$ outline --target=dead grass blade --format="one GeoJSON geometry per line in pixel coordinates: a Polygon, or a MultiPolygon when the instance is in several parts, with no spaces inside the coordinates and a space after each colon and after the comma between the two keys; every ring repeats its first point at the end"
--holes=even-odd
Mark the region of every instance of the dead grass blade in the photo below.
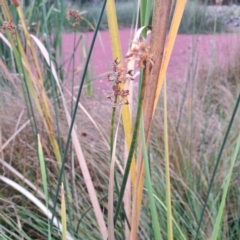
{"type": "MultiPolygon", "coordinates": [[[[75,149],[77,158],[82,172],[83,176],[89,195],[94,211],[103,239],[106,240],[108,236],[108,232],[105,223],[103,216],[96,193],[91,177],[84,155],[82,151],[82,149],[78,139],[78,136],[76,131],[75,126],[73,126],[72,135],[72,139],[73,145],[75,149]]],[[[69,127],[71,123],[71,118],[68,110],[66,104],[65,100],[63,100],[63,103],[66,116],[69,127]]]]}
{"type": "Polygon", "coordinates": [[[120,122],[120,118],[121,114],[120,113],[116,130],[114,142],[113,147],[111,163],[110,168],[109,184],[108,193],[108,235],[109,240],[114,240],[114,205],[113,207],[114,199],[114,173],[116,154],[116,148],[118,133],[119,126],[120,122]]]}
{"type": "Polygon", "coordinates": [[[0,32],[0,37],[3,41],[10,49],[11,50],[13,50],[11,44],[5,36],[1,33],[0,32]]]}
{"type": "MultiPolygon", "coordinates": [[[[29,180],[14,168],[9,164],[2,159],[0,157],[0,162],[3,166],[3,167],[7,169],[14,174],[14,176],[18,177],[20,179],[27,185],[35,192],[36,192],[41,199],[45,200],[45,196],[43,192],[37,187],[29,180]]],[[[50,201],[49,200],[49,204],[52,208],[53,207],[53,203],[50,201]]]]}

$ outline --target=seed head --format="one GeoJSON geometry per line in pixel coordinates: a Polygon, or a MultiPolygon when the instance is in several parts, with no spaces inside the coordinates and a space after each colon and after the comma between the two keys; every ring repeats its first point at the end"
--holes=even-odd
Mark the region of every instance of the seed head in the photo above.
{"type": "Polygon", "coordinates": [[[14,24],[12,20],[8,21],[4,21],[4,22],[1,28],[1,32],[4,33],[5,31],[9,31],[12,35],[13,34],[16,28],[16,26],[14,24]]]}
{"type": "Polygon", "coordinates": [[[148,64],[153,65],[154,63],[152,57],[149,53],[150,47],[147,43],[146,41],[145,41],[141,38],[140,38],[133,42],[133,43],[135,46],[127,52],[126,59],[128,63],[131,59],[134,59],[136,61],[137,67],[137,68],[142,69],[144,69],[147,65],[148,64]]]}
{"type": "Polygon", "coordinates": [[[18,0],[12,0],[12,4],[16,7],[20,6],[20,1],[18,0]]]}
{"type": "Polygon", "coordinates": [[[81,18],[80,13],[78,10],[74,10],[74,9],[72,10],[68,10],[66,14],[66,19],[69,21],[71,21],[72,18],[73,22],[72,25],[75,29],[76,28],[79,26],[79,21],[82,20],[82,16],[81,18]]]}
{"type": "Polygon", "coordinates": [[[112,94],[108,95],[107,98],[112,101],[113,101],[113,106],[114,108],[118,105],[128,104],[128,100],[127,98],[129,94],[129,90],[127,90],[121,89],[120,85],[121,83],[125,83],[127,79],[133,80],[133,72],[132,70],[128,70],[126,66],[119,66],[120,62],[120,59],[119,61],[117,57],[112,63],[111,66],[112,66],[112,70],[111,74],[109,71],[107,74],[106,73],[108,81],[112,81],[113,83],[112,90],[113,90],[112,94]]]}
{"type": "MultiPolygon", "coordinates": [[[[129,90],[127,90],[121,89],[120,84],[124,84],[127,80],[134,80],[134,73],[132,69],[128,69],[126,65],[120,66],[119,67],[120,62],[117,57],[111,64],[112,68],[112,73],[107,73],[107,78],[108,80],[113,82],[112,90],[113,90],[112,94],[111,94],[106,97],[112,101],[113,101],[113,105],[114,109],[117,105],[129,104],[128,100],[129,90]]],[[[154,65],[153,58],[149,53],[150,48],[147,42],[143,41],[143,39],[139,38],[138,40],[134,42],[134,47],[130,50],[129,51],[126,56],[125,59],[127,63],[134,58],[135,62],[136,60],[137,68],[142,69],[146,68],[147,64],[150,64],[150,66],[154,65]]]]}

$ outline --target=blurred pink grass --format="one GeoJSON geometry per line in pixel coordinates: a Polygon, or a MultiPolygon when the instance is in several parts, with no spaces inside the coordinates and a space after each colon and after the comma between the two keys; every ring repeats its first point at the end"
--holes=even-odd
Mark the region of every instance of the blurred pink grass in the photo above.
{"type": "MultiPolygon", "coordinates": [[[[174,46],[172,55],[169,64],[167,72],[167,76],[169,79],[173,79],[177,81],[184,81],[191,62],[193,54],[194,56],[193,61],[194,65],[208,64],[209,65],[215,63],[217,58],[218,64],[223,68],[230,62],[238,50],[238,45],[240,38],[240,34],[219,34],[217,35],[178,35],[174,46]]],[[[111,83],[108,83],[107,77],[105,77],[105,73],[111,70],[110,65],[113,60],[111,51],[109,33],[108,31],[101,31],[99,34],[94,47],[89,68],[90,78],[98,78],[93,81],[93,89],[95,93],[98,93],[99,97],[105,97],[108,92],[111,92],[111,83]]],[[[73,51],[74,38],[74,34],[63,34],[63,60],[66,61],[70,56],[73,51]]],[[[82,49],[83,45],[80,43],[75,53],[75,71],[78,71],[75,83],[76,87],[80,80],[80,74],[84,64],[84,56],[82,55],[82,49]]],[[[122,47],[123,56],[125,56],[131,43],[131,38],[132,34],[130,29],[120,30],[120,36],[122,47]]],[[[85,46],[87,42],[89,48],[93,36],[93,32],[86,33],[83,33],[83,37],[85,46]]],[[[65,79],[71,79],[72,67],[70,67],[70,71],[67,71],[68,64],[66,64],[64,69],[66,73],[65,79]]],[[[77,33],[77,40],[80,35],[77,33]]]]}

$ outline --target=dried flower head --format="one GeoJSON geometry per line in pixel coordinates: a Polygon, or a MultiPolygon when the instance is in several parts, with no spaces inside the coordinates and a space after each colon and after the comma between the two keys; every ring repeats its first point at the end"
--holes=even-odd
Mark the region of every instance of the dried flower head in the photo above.
{"type": "Polygon", "coordinates": [[[127,79],[132,80],[133,80],[133,71],[131,70],[126,70],[128,69],[124,66],[119,66],[120,62],[117,57],[113,62],[111,66],[112,66],[112,73],[107,73],[107,77],[109,81],[113,82],[113,86],[112,87],[113,93],[107,96],[107,98],[114,102],[113,108],[114,106],[115,108],[117,104],[118,105],[128,104],[127,96],[129,95],[129,90],[125,90],[121,89],[120,84],[121,83],[125,83],[127,79]]]}
{"type": "Polygon", "coordinates": [[[136,60],[137,68],[142,69],[144,69],[147,65],[148,64],[153,65],[154,63],[152,57],[153,56],[149,54],[150,46],[147,44],[148,43],[141,38],[138,38],[137,40],[133,42],[134,46],[133,48],[129,50],[126,56],[126,60],[129,61],[132,59],[136,60]]]}
{"type": "MultiPolygon", "coordinates": [[[[117,58],[113,61],[112,65],[112,71],[111,73],[107,73],[107,76],[108,80],[113,82],[113,86],[112,87],[113,93],[107,96],[107,98],[114,102],[113,107],[115,107],[118,105],[129,104],[128,100],[129,90],[127,90],[121,89],[120,84],[123,83],[123,84],[128,80],[134,80],[134,74],[133,70],[129,69],[124,65],[125,66],[119,66],[120,62],[117,58]]],[[[142,69],[147,68],[145,67],[149,64],[151,67],[154,63],[152,57],[149,53],[150,48],[146,41],[144,41],[141,37],[134,42],[134,46],[127,54],[125,58],[127,63],[132,60],[132,59],[136,61],[137,67],[137,68],[142,69]]]]}
{"type": "Polygon", "coordinates": [[[16,7],[20,6],[20,1],[18,0],[12,0],[12,4],[16,7]]]}
{"type": "Polygon", "coordinates": [[[77,28],[79,24],[79,21],[82,20],[80,13],[78,10],[74,10],[74,9],[72,10],[68,10],[66,14],[66,19],[69,21],[73,20],[71,21],[73,21],[72,26],[75,28],[77,28]]]}
{"type": "Polygon", "coordinates": [[[1,28],[1,32],[4,33],[6,31],[8,31],[12,34],[14,34],[16,27],[13,22],[12,20],[8,21],[4,21],[4,22],[1,28]]]}
{"type": "Polygon", "coordinates": [[[119,66],[120,62],[117,58],[116,58],[111,65],[112,67],[112,73],[107,73],[107,77],[109,81],[116,81],[114,82],[118,84],[120,83],[124,83],[128,80],[134,80],[133,75],[133,70],[128,70],[126,66],[119,66]]]}

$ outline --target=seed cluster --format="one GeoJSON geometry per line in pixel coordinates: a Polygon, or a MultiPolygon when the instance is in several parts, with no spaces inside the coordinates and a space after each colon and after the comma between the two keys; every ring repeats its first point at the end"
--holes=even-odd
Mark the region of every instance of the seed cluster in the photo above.
{"type": "Polygon", "coordinates": [[[121,67],[119,66],[120,62],[117,58],[113,61],[112,66],[113,73],[107,73],[107,76],[108,80],[114,82],[114,83],[112,87],[113,93],[107,96],[107,98],[114,102],[113,108],[114,107],[116,107],[118,97],[120,97],[120,99],[118,103],[118,105],[128,104],[127,96],[129,95],[129,90],[127,90],[121,89],[120,84],[121,83],[125,83],[127,79],[131,80],[134,80],[133,75],[133,71],[131,70],[127,70],[127,68],[125,67],[121,67]]]}
{"type": "Polygon", "coordinates": [[[75,9],[71,10],[68,10],[66,13],[66,19],[69,21],[71,21],[72,18],[73,22],[72,25],[75,29],[76,28],[79,26],[79,21],[83,19],[82,18],[79,11],[78,10],[74,10],[75,9]]]}
{"type": "MultiPolygon", "coordinates": [[[[113,62],[112,65],[112,71],[111,73],[107,73],[107,80],[113,82],[112,90],[113,90],[112,94],[108,95],[107,98],[111,100],[113,103],[113,107],[116,107],[118,105],[128,104],[129,103],[127,98],[129,94],[129,90],[127,90],[121,89],[120,84],[124,84],[126,81],[130,80],[134,80],[134,74],[133,70],[129,69],[128,69],[126,64],[123,66],[119,66],[120,62],[117,57],[113,62]]],[[[133,48],[129,50],[125,58],[125,62],[127,63],[132,60],[135,60],[136,64],[137,69],[145,69],[148,64],[153,65],[154,63],[152,57],[149,53],[150,48],[146,41],[145,40],[144,42],[142,38],[140,38],[133,42],[134,46],[133,48]]]]}
{"type": "Polygon", "coordinates": [[[132,59],[134,59],[136,62],[136,67],[140,69],[145,69],[148,63],[152,65],[154,64],[153,62],[152,55],[149,54],[150,47],[148,43],[141,38],[138,38],[137,40],[133,42],[134,46],[133,48],[129,50],[125,58],[126,58],[127,62],[128,62],[132,59]]]}
{"type": "Polygon", "coordinates": [[[6,31],[8,31],[12,34],[14,34],[16,27],[13,22],[12,20],[8,21],[4,21],[4,22],[1,28],[1,32],[4,33],[6,31]]]}
{"type": "Polygon", "coordinates": [[[20,6],[20,1],[18,0],[12,0],[12,4],[16,7],[20,6]]]}

